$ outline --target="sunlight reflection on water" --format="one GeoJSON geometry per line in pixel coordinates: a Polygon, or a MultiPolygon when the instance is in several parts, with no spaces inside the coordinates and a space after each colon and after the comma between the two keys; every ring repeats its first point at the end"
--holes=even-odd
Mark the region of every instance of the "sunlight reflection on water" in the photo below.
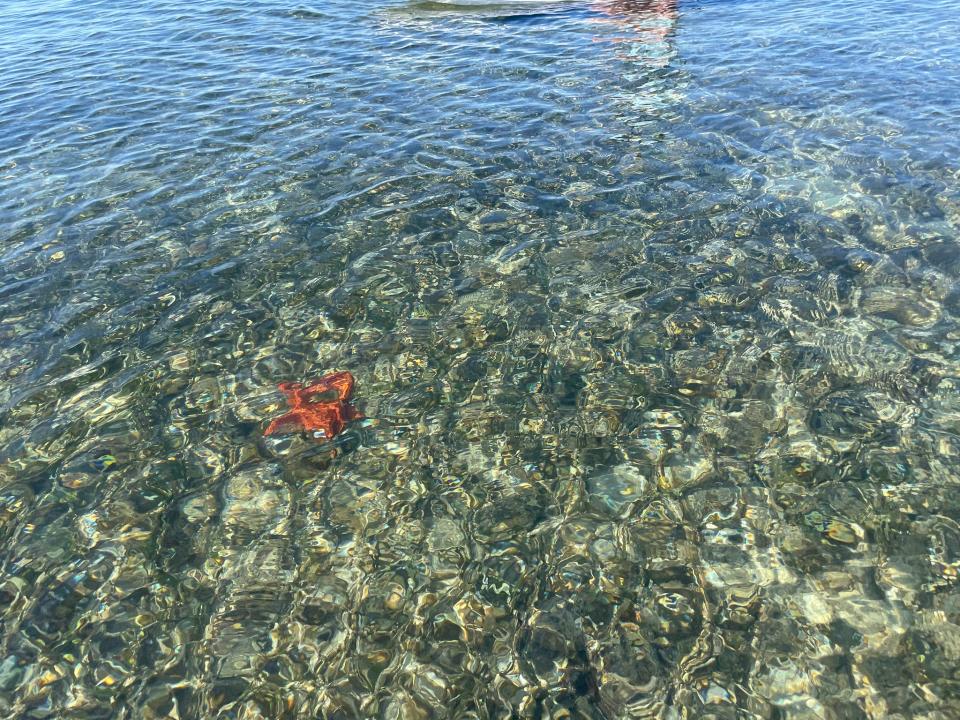
{"type": "Polygon", "coordinates": [[[957,502],[960,171],[960,20],[946,0],[916,3],[700,2],[602,0],[534,3],[356,3],[106,2],[0,6],[0,712],[9,717],[304,718],[948,717],[960,713],[954,679],[960,539],[957,502]],[[307,381],[337,370],[353,373],[358,417],[329,443],[295,432],[263,434],[287,410],[278,383],[307,381]]]}

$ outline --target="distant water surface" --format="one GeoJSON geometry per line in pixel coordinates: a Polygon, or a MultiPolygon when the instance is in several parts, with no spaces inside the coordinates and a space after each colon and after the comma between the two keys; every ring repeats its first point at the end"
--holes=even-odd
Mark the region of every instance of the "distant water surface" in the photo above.
{"type": "Polygon", "coordinates": [[[0,5],[0,716],[12,718],[277,719],[951,718],[960,716],[960,42],[960,15],[950,0],[808,0],[475,2],[7,1],[0,5]],[[297,434],[263,437],[265,425],[285,411],[277,383],[308,380],[339,369],[357,377],[356,404],[367,416],[330,443],[297,434]]]}

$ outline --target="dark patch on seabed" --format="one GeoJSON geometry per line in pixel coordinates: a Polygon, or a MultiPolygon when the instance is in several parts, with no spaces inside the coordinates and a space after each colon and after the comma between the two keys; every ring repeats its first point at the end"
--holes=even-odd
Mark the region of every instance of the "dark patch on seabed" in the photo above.
{"type": "Polygon", "coordinates": [[[947,0],[912,3],[592,1],[474,7],[372,2],[16,2],[0,5],[0,716],[13,718],[282,719],[952,718],[960,715],[956,667],[960,645],[960,399],[960,189],[960,18],[947,0]],[[305,382],[349,371],[356,391],[307,399],[316,436],[276,421],[288,410],[277,384],[305,382]]]}

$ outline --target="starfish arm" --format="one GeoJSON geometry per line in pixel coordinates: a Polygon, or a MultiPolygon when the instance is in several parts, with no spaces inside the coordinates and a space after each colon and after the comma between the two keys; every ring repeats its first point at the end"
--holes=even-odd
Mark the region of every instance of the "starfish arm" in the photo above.
{"type": "Polygon", "coordinates": [[[278,384],[278,388],[282,394],[286,397],[288,401],[295,401],[303,389],[300,383],[282,382],[278,384]]]}
{"type": "Polygon", "coordinates": [[[347,372],[340,372],[327,375],[308,386],[304,392],[304,394],[311,397],[332,391],[336,391],[336,399],[343,401],[349,399],[353,391],[354,379],[351,373],[347,372]]]}
{"type": "Polygon", "coordinates": [[[354,378],[351,373],[347,372],[337,373],[330,377],[330,383],[337,391],[339,399],[343,401],[348,400],[352,395],[354,387],[354,378]]]}
{"type": "Polygon", "coordinates": [[[286,432],[300,430],[304,428],[304,420],[300,412],[296,411],[286,414],[272,421],[263,434],[266,436],[274,434],[278,432],[286,432]]]}

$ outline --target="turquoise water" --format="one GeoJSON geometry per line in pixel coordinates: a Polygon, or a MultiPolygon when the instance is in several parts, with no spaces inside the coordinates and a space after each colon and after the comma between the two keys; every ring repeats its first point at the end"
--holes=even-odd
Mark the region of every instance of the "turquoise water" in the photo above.
{"type": "Polygon", "coordinates": [[[929,718],[960,716],[960,345],[960,18],[953,2],[745,1],[396,2],[7,2],[0,10],[0,715],[13,718],[385,718],[929,718]],[[263,435],[286,408],[277,383],[310,381],[334,370],[355,375],[354,403],[367,416],[330,442],[303,434],[263,435]]]}

